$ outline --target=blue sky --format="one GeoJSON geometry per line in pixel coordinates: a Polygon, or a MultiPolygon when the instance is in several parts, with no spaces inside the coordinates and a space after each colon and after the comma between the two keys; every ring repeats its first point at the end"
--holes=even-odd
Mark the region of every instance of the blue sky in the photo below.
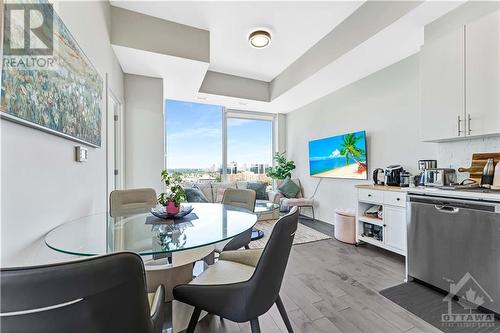
{"type": "Polygon", "coordinates": [[[229,118],[227,132],[228,130],[228,162],[237,161],[239,165],[245,162],[249,168],[251,163],[268,164],[272,165],[272,122],[270,121],[229,118]]]}
{"type": "MultiPolygon", "coordinates": [[[[340,145],[342,142],[344,135],[340,135],[332,137],[311,141],[309,143],[309,156],[311,160],[319,160],[333,158],[340,158],[340,145]]],[[[356,132],[356,136],[362,135],[364,137],[360,140],[359,140],[356,146],[364,150],[366,145],[364,131],[356,132]]]]}
{"type": "MultiPolygon", "coordinates": [[[[209,168],[213,165],[220,166],[222,159],[222,107],[213,105],[169,100],[165,100],[166,115],[165,120],[166,124],[167,146],[167,168],[209,168]]],[[[272,143],[272,122],[230,118],[228,122],[228,162],[235,161],[239,164],[246,163],[271,163],[272,143]]]]}

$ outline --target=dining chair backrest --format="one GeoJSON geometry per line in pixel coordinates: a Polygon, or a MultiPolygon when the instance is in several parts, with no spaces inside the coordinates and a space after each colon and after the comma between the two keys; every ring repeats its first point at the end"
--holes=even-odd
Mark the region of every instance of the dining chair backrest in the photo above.
{"type": "MultiPolygon", "coordinates": [[[[256,191],[249,189],[239,189],[229,188],[225,190],[222,202],[224,204],[246,209],[253,213],[255,208],[256,196],[256,191]]],[[[223,251],[228,251],[235,250],[239,249],[243,247],[247,247],[251,240],[252,234],[252,229],[250,229],[237,236],[232,239],[224,246],[223,251]]]]}
{"type": "Polygon", "coordinates": [[[113,217],[126,216],[128,215],[147,212],[156,205],[157,199],[155,190],[151,188],[141,188],[137,189],[113,190],[110,195],[110,215],[113,217]]]}
{"type": "Polygon", "coordinates": [[[124,333],[153,332],[153,324],[151,320],[146,288],[144,267],[141,259],[138,255],[126,252],[94,257],[89,259],[50,265],[1,269],[1,294],[0,323],[3,332],[31,332],[72,333],[89,332],[98,333],[119,332],[124,333]]]}
{"type": "Polygon", "coordinates": [[[246,302],[246,315],[250,318],[256,318],[268,311],[278,297],[291,249],[298,223],[299,213],[297,207],[293,207],[289,214],[280,218],[274,226],[268,241],[262,253],[253,275],[248,282],[249,286],[246,302]]]}
{"type": "Polygon", "coordinates": [[[256,199],[256,191],[249,189],[241,189],[227,188],[224,192],[222,203],[246,209],[252,212],[254,211],[256,199]]]}

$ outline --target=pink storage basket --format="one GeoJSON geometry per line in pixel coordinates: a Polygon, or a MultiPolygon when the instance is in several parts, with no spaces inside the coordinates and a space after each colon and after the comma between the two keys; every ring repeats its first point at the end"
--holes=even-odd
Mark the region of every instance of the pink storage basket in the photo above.
{"type": "Polygon", "coordinates": [[[337,240],[347,243],[351,244],[355,244],[355,211],[352,209],[335,209],[335,222],[334,235],[337,240]]]}

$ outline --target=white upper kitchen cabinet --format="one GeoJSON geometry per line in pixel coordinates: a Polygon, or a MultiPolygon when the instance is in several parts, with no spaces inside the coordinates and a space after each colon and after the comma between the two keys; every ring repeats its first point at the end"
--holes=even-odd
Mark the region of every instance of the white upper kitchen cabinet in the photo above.
{"type": "Polygon", "coordinates": [[[467,136],[487,135],[500,133],[500,11],[496,11],[477,20],[465,26],[465,43],[466,55],[465,59],[466,105],[465,109],[467,121],[466,132],[467,136]]]}
{"type": "Polygon", "coordinates": [[[457,138],[465,135],[464,126],[465,122],[464,73],[464,28],[461,27],[425,43],[421,50],[420,59],[420,96],[421,120],[420,125],[422,141],[437,141],[457,138]]]}

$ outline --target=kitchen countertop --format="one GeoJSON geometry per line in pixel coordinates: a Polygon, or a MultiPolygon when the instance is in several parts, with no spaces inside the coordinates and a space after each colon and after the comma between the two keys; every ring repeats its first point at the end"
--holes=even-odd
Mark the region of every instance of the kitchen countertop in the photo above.
{"type": "Polygon", "coordinates": [[[447,197],[466,199],[483,200],[487,201],[500,202],[500,191],[487,193],[481,192],[468,191],[454,190],[450,190],[428,187],[414,187],[404,188],[381,185],[363,184],[365,185],[355,185],[355,187],[359,189],[376,190],[398,192],[405,192],[411,194],[420,194],[432,196],[447,197]]]}
{"type": "Polygon", "coordinates": [[[362,185],[355,185],[355,187],[359,189],[374,190],[388,191],[397,192],[406,192],[407,189],[394,186],[377,185],[369,184],[366,184],[362,185]]]}
{"type": "Polygon", "coordinates": [[[464,199],[484,200],[487,201],[500,202],[500,192],[489,192],[491,193],[469,191],[438,189],[440,188],[413,187],[404,189],[409,193],[420,194],[432,196],[449,197],[464,199]]]}

